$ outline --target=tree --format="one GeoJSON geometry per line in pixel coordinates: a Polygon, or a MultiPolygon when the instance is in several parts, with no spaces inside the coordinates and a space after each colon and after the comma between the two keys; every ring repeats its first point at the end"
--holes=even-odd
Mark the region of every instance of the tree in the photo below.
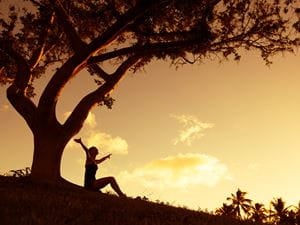
{"type": "Polygon", "coordinates": [[[234,218],[235,217],[234,210],[233,206],[231,205],[230,205],[223,203],[222,207],[218,208],[215,213],[217,215],[225,216],[234,218]]]}
{"type": "Polygon", "coordinates": [[[267,211],[264,206],[264,205],[259,203],[255,203],[254,206],[251,207],[251,211],[250,220],[254,222],[255,223],[262,223],[266,222],[268,215],[267,216],[267,211]]]}
{"type": "Polygon", "coordinates": [[[239,49],[258,50],[265,61],[270,64],[270,57],[279,52],[292,51],[299,43],[300,22],[298,17],[299,9],[295,9],[296,1],[274,0],[152,0],[76,0],[72,1],[62,0],[19,0],[5,11],[6,5],[2,1],[0,20],[0,82],[7,86],[7,98],[16,110],[24,119],[33,133],[34,141],[34,153],[31,171],[34,179],[60,180],[60,166],[63,150],[71,138],[79,132],[90,110],[96,105],[112,106],[113,100],[109,95],[129,70],[135,72],[153,60],[170,60],[173,65],[193,64],[207,57],[229,58],[233,56],[236,61],[240,58],[239,49]],[[65,122],[61,123],[56,118],[56,107],[59,97],[65,86],[72,78],[80,74],[86,69],[95,81],[95,90],[89,93],[81,99],[65,122]],[[42,92],[36,105],[32,99],[35,95],[34,81],[44,75],[52,73],[51,79],[42,92]],[[105,70],[107,64],[115,65],[114,72],[110,73],[105,70]]]}
{"type": "Polygon", "coordinates": [[[272,201],[271,200],[271,205],[273,209],[271,212],[271,217],[273,217],[275,223],[280,225],[287,224],[291,224],[290,221],[291,217],[290,219],[291,213],[290,215],[289,207],[286,207],[286,203],[284,202],[282,198],[277,198],[272,201]]]}
{"type": "Polygon", "coordinates": [[[300,200],[298,203],[298,206],[295,207],[295,220],[297,225],[300,225],[300,200]]]}
{"type": "Polygon", "coordinates": [[[239,189],[238,189],[236,193],[237,194],[231,194],[231,197],[228,197],[227,200],[231,201],[231,205],[233,209],[233,212],[236,218],[241,219],[242,219],[242,212],[246,215],[250,214],[251,204],[252,201],[249,199],[245,198],[245,196],[247,193],[248,192],[244,192],[239,189]]]}

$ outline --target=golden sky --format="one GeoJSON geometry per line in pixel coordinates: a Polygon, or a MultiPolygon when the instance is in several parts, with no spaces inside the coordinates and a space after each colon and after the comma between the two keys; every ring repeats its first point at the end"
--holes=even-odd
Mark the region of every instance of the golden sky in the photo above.
{"type": "MultiPolygon", "coordinates": [[[[249,193],[248,197],[255,201],[267,204],[275,197],[282,197],[289,204],[297,204],[300,199],[300,182],[298,177],[300,152],[300,90],[299,55],[277,56],[272,67],[267,67],[257,54],[251,53],[244,54],[240,62],[226,61],[221,64],[217,61],[206,61],[200,65],[186,66],[177,70],[169,66],[169,62],[153,62],[142,71],[135,74],[128,74],[112,95],[116,100],[112,110],[96,107],[91,113],[83,129],[76,137],[82,137],[84,142],[89,145],[95,145],[101,149],[100,155],[111,152],[111,159],[103,163],[98,170],[97,177],[112,175],[116,177],[122,189],[130,196],[146,196],[153,200],[157,199],[176,205],[185,206],[196,209],[214,209],[220,206],[228,196],[239,188],[249,193]]],[[[0,106],[1,133],[0,164],[0,174],[13,169],[19,169],[31,165],[33,143],[32,136],[24,121],[11,107],[5,97],[5,90],[1,87],[0,106]]],[[[66,87],[58,107],[57,113],[62,121],[83,95],[93,87],[93,80],[83,72],[66,87]]],[[[65,150],[62,166],[62,173],[64,177],[78,184],[83,184],[84,162],[84,153],[76,143],[71,142],[65,150]]],[[[47,81],[46,77],[37,84],[41,86],[47,81]]]]}

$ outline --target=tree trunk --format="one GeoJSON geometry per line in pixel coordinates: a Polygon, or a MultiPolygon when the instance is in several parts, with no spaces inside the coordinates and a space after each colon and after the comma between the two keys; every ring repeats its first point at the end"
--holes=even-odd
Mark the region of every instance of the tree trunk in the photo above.
{"type": "Polygon", "coordinates": [[[60,170],[61,164],[62,154],[66,145],[68,141],[62,134],[61,130],[56,127],[45,127],[34,132],[34,151],[32,164],[31,171],[31,177],[36,180],[42,180],[52,182],[57,182],[61,180],[61,175],[60,170]]]}

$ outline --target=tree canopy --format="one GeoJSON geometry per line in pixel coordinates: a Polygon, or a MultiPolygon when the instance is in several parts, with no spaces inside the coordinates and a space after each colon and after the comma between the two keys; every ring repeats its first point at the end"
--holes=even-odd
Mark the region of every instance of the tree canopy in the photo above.
{"type": "Polygon", "coordinates": [[[288,51],[292,52],[299,45],[300,17],[300,9],[297,0],[154,0],[76,0],[72,1],[62,0],[27,0],[12,2],[8,5],[4,0],[0,0],[1,4],[0,27],[0,83],[8,86],[7,91],[7,97],[16,110],[22,115],[35,136],[35,147],[39,145],[37,139],[52,139],[42,132],[42,128],[60,134],[58,142],[64,147],[71,137],[78,133],[91,108],[97,104],[104,104],[111,108],[113,100],[108,96],[128,70],[135,72],[153,60],[170,60],[174,65],[193,64],[209,57],[240,59],[240,50],[258,50],[267,64],[271,63],[270,58],[276,53],[288,51]],[[55,113],[57,101],[67,82],[85,69],[90,73],[95,81],[95,90],[89,93],[81,99],[67,120],[62,125],[57,121],[55,113]],[[34,81],[44,75],[52,73],[51,77],[36,105],[31,98],[35,95],[34,88],[34,81]],[[114,68],[113,73],[105,70],[107,64],[114,68]]]}
{"type": "Polygon", "coordinates": [[[30,79],[22,86],[26,86],[27,95],[32,96],[32,81],[45,73],[46,69],[52,65],[59,67],[75,54],[86,54],[87,60],[82,67],[88,67],[91,74],[96,74],[104,81],[110,76],[101,69],[101,64],[108,60],[115,60],[120,63],[130,58],[126,64],[135,64],[134,68],[139,68],[154,59],[171,59],[174,64],[193,63],[213,54],[226,57],[233,55],[235,59],[241,58],[237,49],[242,48],[259,50],[264,60],[269,63],[269,57],[280,51],[290,50],[299,43],[299,32],[300,26],[299,17],[300,11],[295,0],[200,0],[189,0],[185,1],[173,0],[157,0],[153,1],[141,0],[131,0],[127,1],[117,0],[81,0],[71,1],[23,0],[23,4],[11,4],[7,14],[2,14],[1,22],[1,83],[11,83],[16,79],[18,61],[24,61],[30,71],[30,79]]]}

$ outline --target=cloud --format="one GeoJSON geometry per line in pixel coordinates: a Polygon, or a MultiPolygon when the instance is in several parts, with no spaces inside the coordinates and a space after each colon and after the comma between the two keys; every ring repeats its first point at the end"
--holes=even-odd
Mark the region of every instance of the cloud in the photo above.
{"type": "Polygon", "coordinates": [[[204,136],[204,132],[206,129],[214,127],[214,124],[210,123],[206,123],[199,121],[197,117],[190,115],[171,115],[171,117],[175,119],[182,125],[182,129],[179,132],[179,136],[177,137],[173,140],[173,144],[176,145],[179,143],[183,143],[189,146],[191,146],[192,142],[204,136]]]}
{"type": "MultiPolygon", "coordinates": [[[[85,127],[81,130],[80,137],[82,137],[84,143],[88,146],[95,146],[105,153],[124,154],[128,154],[128,144],[126,140],[118,136],[114,137],[111,135],[101,131],[100,132],[98,128],[97,130],[98,123],[97,123],[95,114],[91,112],[89,112],[88,116],[84,123],[85,127]]],[[[69,149],[70,148],[75,148],[80,146],[71,140],[68,144],[69,149]]],[[[64,119],[66,119],[71,113],[72,112],[67,112],[63,114],[64,119]]]]}
{"type": "MultiPolygon", "coordinates": [[[[91,112],[90,111],[84,123],[86,125],[90,128],[96,128],[97,124],[95,114],[91,112]]],[[[71,112],[69,111],[70,112],[65,112],[63,115],[64,120],[65,120],[70,116],[71,112]]]]}
{"type": "Polygon", "coordinates": [[[194,153],[189,153],[185,154],[180,154],[160,159],[150,162],[143,166],[135,169],[131,172],[125,171],[121,172],[119,178],[126,182],[138,182],[146,188],[156,188],[160,189],[177,188],[186,188],[192,185],[199,185],[214,186],[223,179],[229,179],[230,177],[227,166],[219,161],[218,159],[210,155],[194,153]]]}
{"type": "Polygon", "coordinates": [[[109,134],[101,132],[92,132],[87,138],[87,145],[90,146],[96,146],[102,151],[111,153],[122,154],[128,154],[128,145],[127,141],[122,138],[118,136],[117,137],[113,137],[109,134]]]}
{"type": "Polygon", "coordinates": [[[95,128],[97,126],[96,117],[95,119],[95,114],[91,112],[90,111],[86,120],[85,119],[85,124],[91,128],[95,128]]]}

